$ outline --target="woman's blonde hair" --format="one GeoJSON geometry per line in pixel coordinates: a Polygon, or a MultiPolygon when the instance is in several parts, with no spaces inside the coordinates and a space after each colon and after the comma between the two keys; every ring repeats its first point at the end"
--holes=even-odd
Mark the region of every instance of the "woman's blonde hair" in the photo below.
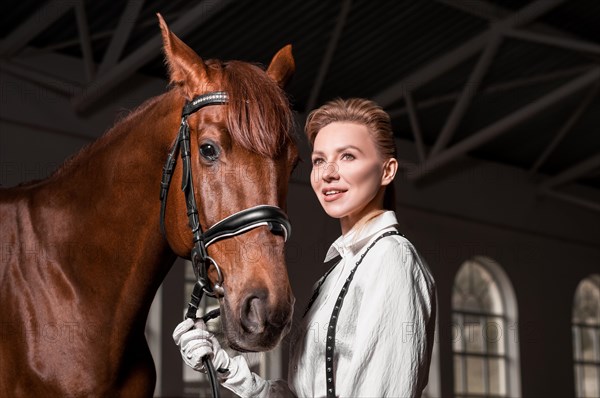
{"type": "MultiPolygon", "coordinates": [[[[396,158],[397,152],[389,115],[378,105],[374,102],[370,100],[360,98],[340,99],[339,98],[328,102],[313,111],[308,115],[305,126],[305,131],[312,147],[319,131],[330,123],[337,122],[348,122],[360,124],[366,126],[371,135],[378,150],[383,159],[396,158]]],[[[395,210],[395,190],[392,182],[385,188],[383,208],[389,210],[395,210]]]]}

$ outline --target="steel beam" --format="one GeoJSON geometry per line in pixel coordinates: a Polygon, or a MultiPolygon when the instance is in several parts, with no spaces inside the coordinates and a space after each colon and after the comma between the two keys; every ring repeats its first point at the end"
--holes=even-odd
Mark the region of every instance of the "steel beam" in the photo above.
{"type": "Polygon", "coordinates": [[[538,185],[541,191],[550,189],[555,187],[575,180],[586,175],[587,174],[600,167],[600,153],[586,159],[555,176],[538,185]]]}
{"type": "Polygon", "coordinates": [[[80,41],[81,50],[82,50],[86,81],[87,84],[92,81],[94,77],[96,68],[94,60],[89,30],[89,27],[85,10],[85,4],[83,0],[80,0],[75,7],[75,11],[80,41]]]}
{"type": "Polygon", "coordinates": [[[350,0],[345,0],[342,4],[339,13],[336,24],[329,41],[326,51],[324,55],[314,83],[311,89],[305,110],[305,112],[309,112],[314,109],[324,81],[339,41],[350,10],[352,1],[350,0]]]}
{"type": "MultiPolygon", "coordinates": [[[[589,64],[555,71],[531,77],[515,79],[494,84],[489,85],[482,89],[481,93],[486,94],[499,93],[519,88],[525,87],[576,75],[588,71],[596,65],[589,64]]],[[[455,101],[460,97],[461,92],[453,92],[446,94],[427,98],[422,100],[415,104],[416,110],[421,110],[449,102],[455,101]]],[[[400,117],[409,114],[408,107],[406,106],[387,110],[392,118],[400,117]]]]}
{"type": "Polygon", "coordinates": [[[581,102],[577,108],[555,135],[550,144],[545,149],[535,162],[529,172],[530,176],[536,173],[541,166],[549,156],[555,149],[576,123],[588,107],[591,102],[595,97],[598,91],[598,83],[596,83],[594,87],[590,89],[588,93],[581,102]]]}
{"type": "Polygon", "coordinates": [[[596,55],[600,55],[600,46],[594,43],[581,40],[562,38],[551,36],[514,29],[509,29],[505,31],[505,36],[513,38],[528,41],[535,43],[552,46],[564,49],[580,52],[588,53],[596,55]]]}
{"type": "Polygon", "coordinates": [[[492,34],[487,44],[469,78],[465,85],[461,94],[446,121],[436,141],[429,154],[430,157],[434,156],[447,146],[454,134],[460,122],[463,118],[475,95],[479,89],[479,87],[495,56],[502,41],[501,33],[498,31],[492,34]]]}
{"type": "Polygon", "coordinates": [[[72,82],[68,82],[58,78],[49,76],[48,72],[41,72],[24,65],[8,61],[0,62],[0,70],[8,73],[16,77],[35,84],[39,86],[44,87],[69,97],[81,89],[81,87],[72,82]]]}
{"type": "Polygon", "coordinates": [[[487,34],[483,33],[467,41],[455,49],[435,59],[424,67],[420,68],[413,73],[391,85],[374,96],[373,100],[381,106],[385,108],[389,106],[405,95],[406,92],[413,92],[421,86],[446,72],[477,53],[483,47],[487,41],[487,34]]]}
{"type": "Polygon", "coordinates": [[[22,49],[30,41],[45,29],[57,20],[78,3],[78,0],[55,0],[48,2],[41,7],[4,39],[0,43],[0,55],[6,58],[11,57],[22,49]]]}
{"type": "Polygon", "coordinates": [[[554,198],[582,207],[595,211],[600,212],[600,204],[589,200],[577,197],[573,195],[555,191],[553,190],[545,190],[540,192],[540,194],[554,198]]]}
{"type": "MultiPolygon", "coordinates": [[[[383,107],[387,107],[403,96],[406,91],[413,91],[419,87],[446,72],[461,63],[475,54],[485,46],[488,40],[489,30],[472,38],[453,50],[435,59],[427,65],[406,77],[391,85],[373,97],[374,100],[383,107]]],[[[496,26],[506,29],[524,25],[530,22],[564,2],[566,0],[537,0],[521,9],[510,16],[498,22],[496,26]]]]}
{"type": "MultiPolygon", "coordinates": [[[[461,0],[436,0],[437,2],[464,12],[477,17],[493,22],[500,20],[509,16],[515,12],[484,0],[467,1],[461,0]]],[[[575,39],[576,36],[568,32],[558,29],[539,21],[534,21],[526,26],[533,31],[545,34],[575,39]]]]}
{"type": "MultiPolygon", "coordinates": [[[[85,110],[92,106],[95,102],[136,71],[143,65],[155,57],[160,54],[162,43],[161,35],[157,34],[134,52],[119,62],[116,66],[105,73],[83,89],[81,93],[74,97],[72,103],[76,111],[80,112],[85,110]]],[[[196,29],[234,1],[230,0],[209,1],[205,0],[195,6],[182,15],[179,19],[170,25],[171,29],[180,36],[184,36],[194,29],[196,29]]]]}
{"type": "Polygon", "coordinates": [[[114,32],[108,48],[105,53],[101,64],[97,73],[100,75],[116,65],[119,59],[131,32],[137,21],[137,19],[144,3],[144,0],[129,0],[120,18],[118,25],[114,32]]]}
{"type": "MultiPolygon", "coordinates": [[[[40,51],[53,52],[75,45],[79,43],[79,38],[74,38],[72,39],[67,39],[60,42],[50,44],[38,50],[40,51]]],[[[101,39],[113,37],[115,33],[117,28],[113,29],[108,29],[100,31],[94,32],[91,36],[92,42],[101,39]]],[[[151,17],[140,21],[135,25],[139,28],[151,26],[153,27],[157,24],[155,14],[151,17]]],[[[168,16],[164,15],[162,16],[166,18],[173,19],[177,18],[183,13],[169,13],[168,16]]]]}
{"type": "Polygon", "coordinates": [[[411,126],[411,129],[415,140],[417,152],[420,162],[425,161],[426,157],[426,153],[423,141],[421,128],[418,119],[415,106],[411,92],[405,92],[405,100],[411,126]]]}
{"type": "Polygon", "coordinates": [[[421,165],[408,176],[409,179],[415,181],[432,172],[472,150],[494,139],[525,120],[530,118],[552,105],[569,96],[600,79],[600,67],[596,67],[585,74],[567,83],[536,101],[531,103],[524,107],[488,126],[442,152],[435,156],[428,159],[425,163],[421,165]]]}

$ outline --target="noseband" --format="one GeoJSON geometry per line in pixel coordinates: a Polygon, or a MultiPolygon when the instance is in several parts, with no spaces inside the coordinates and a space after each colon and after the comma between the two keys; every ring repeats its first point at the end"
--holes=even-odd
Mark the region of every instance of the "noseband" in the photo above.
{"type": "Polygon", "coordinates": [[[261,226],[267,226],[272,233],[282,235],[286,241],[291,233],[291,225],[286,214],[279,207],[268,205],[260,205],[237,212],[221,220],[203,232],[199,219],[197,206],[194,194],[191,161],[190,138],[190,132],[187,120],[189,116],[204,107],[211,105],[222,105],[228,103],[228,93],[219,91],[201,95],[186,103],[183,108],[180,128],[176,139],[171,148],[164,166],[161,183],[161,211],[160,222],[162,234],[166,236],[164,220],[168,193],[172,175],[175,167],[177,152],[180,152],[183,165],[182,184],[182,190],[185,196],[189,224],[192,233],[194,246],[190,255],[195,275],[197,280],[187,317],[195,318],[195,313],[202,294],[206,294],[212,297],[224,297],[223,275],[216,261],[208,255],[207,250],[208,246],[220,240],[239,235],[261,226]],[[211,287],[208,275],[208,269],[212,263],[215,268],[218,276],[215,284],[211,287]]]}

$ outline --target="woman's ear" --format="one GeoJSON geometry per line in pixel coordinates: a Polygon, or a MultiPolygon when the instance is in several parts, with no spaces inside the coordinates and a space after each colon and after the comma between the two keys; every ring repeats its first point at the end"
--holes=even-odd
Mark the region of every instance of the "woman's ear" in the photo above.
{"type": "Polygon", "coordinates": [[[385,186],[390,184],[393,180],[397,172],[398,168],[398,163],[397,159],[393,158],[388,158],[385,162],[383,166],[383,173],[382,178],[381,185],[385,186]]]}

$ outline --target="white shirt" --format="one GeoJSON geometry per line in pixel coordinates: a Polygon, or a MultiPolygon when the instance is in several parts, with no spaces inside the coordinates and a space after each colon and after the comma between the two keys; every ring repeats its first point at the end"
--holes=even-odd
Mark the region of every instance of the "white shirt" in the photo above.
{"type": "MultiPolygon", "coordinates": [[[[382,239],[373,246],[357,269],[344,300],[337,323],[334,361],[336,394],[340,397],[419,397],[427,382],[430,358],[433,345],[436,306],[434,281],[427,267],[410,242],[402,236],[393,235],[382,239]]],[[[290,364],[287,385],[283,381],[269,382],[250,372],[243,357],[234,357],[239,368],[223,385],[243,397],[295,396],[300,397],[326,397],[325,366],[325,346],[327,329],[333,308],[342,287],[361,255],[374,240],[383,233],[398,228],[394,212],[386,211],[363,225],[339,237],[329,248],[325,262],[341,255],[341,260],[325,280],[315,301],[292,338],[290,346],[290,364]]]]}

